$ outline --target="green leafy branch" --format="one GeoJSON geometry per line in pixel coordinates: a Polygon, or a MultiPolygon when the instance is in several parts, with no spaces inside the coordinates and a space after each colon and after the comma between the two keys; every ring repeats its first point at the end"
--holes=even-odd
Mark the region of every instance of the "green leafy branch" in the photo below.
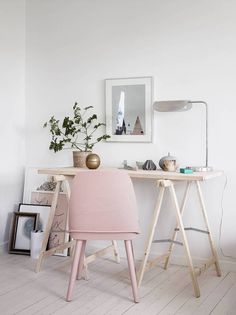
{"type": "Polygon", "coordinates": [[[96,138],[94,134],[100,129],[100,128],[106,124],[98,122],[96,113],[86,118],[87,115],[90,110],[93,109],[93,106],[88,106],[83,109],[79,107],[78,103],[75,103],[73,107],[73,117],[66,116],[63,120],[62,123],[52,115],[48,122],[45,122],[43,126],[44,128],[48,127],[51,134],[51,141],[49,147],[50,150],[57,152],[63,149],[69,148],[76,149],[80,151],[91,151],[96,143],[107,139],[111,137],[109,135],[105,134],[96,138]]]}

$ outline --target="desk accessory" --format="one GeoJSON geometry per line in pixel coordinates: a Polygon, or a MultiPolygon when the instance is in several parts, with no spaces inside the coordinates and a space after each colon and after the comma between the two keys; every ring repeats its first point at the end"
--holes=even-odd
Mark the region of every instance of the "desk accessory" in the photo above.
{"type": "Polygon", "coordinates": [[[156,166],[154,162],[151,160],[146,160],[145,163],[144,163],[142,168],[144,169],[142,170],[156,170],[156,166]]]}
{"type": "Polygon", "coordinates": [[[180,168],[180,173],[187,174],[192,174],[193,172],[193,170],[188,168],[180,168]]]}
{"type": "Polygon", "coordinates": [[[205,109],[205,131],[206,129],[205,138],[205,150],[206,154],[205,159],[205,164],[204,166],[192,167],[188,167],[194,170],[192,171],[213,171],[212,167],[208,166],[208,106],[206,102],[204,101],[200,101],[180,100],[171,100],[169,101],[158,101],[154,102],[153,106],[154,110],[158,111],[159,112],[178,112],[190,110],[192,108],[192,104],[200,104],[204,105],[205,109]]]}
{"type": "Polygon", "coordinates": [[[124,160],[123,163],[123,169],[130,170],[135,170],[135,168],[129,165],[128,166],[127,160],[124,160]]]}
{"type": "Polygon", "coordinates": [[[97,154],[93,153],[91,154],[89,154],[86,159],[86,166],[90,169],[97,169],[100,165],[100,158],[97,154]]]}
{"type": "Polygon", "coordinates": [[[177,168],[177,161],[176,157],[170,155],[170,153],[168,153],[168,155],[161,158],[159,162],[159,166],[160,166],[162,170],[166,171],[170,171],[175,172],[177,168]]]}
{"type": "Polygon", "coordinates": [[[144,162],[142,162],[136,161],[136,168],[139,169],[143,169],[144,162]]]}

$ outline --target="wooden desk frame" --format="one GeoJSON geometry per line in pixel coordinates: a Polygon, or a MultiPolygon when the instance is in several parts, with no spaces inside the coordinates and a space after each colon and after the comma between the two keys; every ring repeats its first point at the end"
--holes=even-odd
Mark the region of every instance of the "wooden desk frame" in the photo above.
{"type": "MultiPolygon", "coordinates": [[[[153,267],[159,262],[164,260],[164,268],[167,269],[173,249],[175,244],[183,245],[185,251],[195,296],[200,297],[200,291],[197,279],[197,276],[214,264],[216,270],[217,276],[221,276],[221,271],[217,254],[210,228],[200,182],[223,175],[222,171],[204,172],[198,172],[191,174],[182,174],[174,172],[152,171],[127,171],[125,170],[131,178],[150,179],[155,179],[159,192],[151,223],[143,257],[138,273],[138,286],[141,285],[145,271],[153,267]],[[176,215],[177,225],[173,232],[171,239],[159,240],[153,240],[154,235],[159,216],[161,211],[164,194],[167,189],[172,197],[176,215]],[[186,234],[186,230],[192,230],[196,232],[207,234],[212,256],[210,260],[205,263],[202,267],[198,268],[194,267],[192,259],[186,234]],[[196,186],[202,213],[205,224],[206,230],[202,230],[191,227],[184,227],[182,219],[189,195],[190,188],[193,184],[196,186]],[[167,252],[151,261],[148,261],[152,243],[155,242],[171,242],[167,252]],[[174,186],[174,181],[181,181],[186,182],[186,187],[181,207],[179,205],[174,186]],[[178,231],[182,235],[183,244],[176,241],[178,231]]],[[[56,250],[68,248],[73,246],[73,241],[68,242],[52,249],[46,251],[46,247],[52,225],[61,183],[64,179],[73,178],[80,170],[77,168],[54,168],[50,169],[40,169],[39,174],[46,174],[55,175],[57,180],[57,184],[53,200],[49,218],[39,258],[37,262],[36,273],[40,270],[43,258],[54,254],[56,250]]],[[[112,250],[118,263],[120,261],[116,242],[112,240],[112,245],[86,258],[86,264],[111,250],[112,250]]],[[[66,187],[68,199],[70,195],[70,188],[67,181],[66,187]]]]}

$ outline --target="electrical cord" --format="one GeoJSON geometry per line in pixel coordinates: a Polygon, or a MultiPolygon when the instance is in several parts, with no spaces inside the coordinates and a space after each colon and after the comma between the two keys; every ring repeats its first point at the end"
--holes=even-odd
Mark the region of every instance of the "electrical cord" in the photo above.
{"type": "Polygon", "coordinates": [[[219,230],[219,245],[220,251],[222,255],[223,256],[227,258],[235,259],[236,261],[236,257],[228,255],[226,255],[221,245],[222,231],[223,221],[224,211],[223,204],[225,191],[227,186],[228,180],[227,176],[225,174],[225,181],[222,194],[221,203],[221,216],[219,230]]]}

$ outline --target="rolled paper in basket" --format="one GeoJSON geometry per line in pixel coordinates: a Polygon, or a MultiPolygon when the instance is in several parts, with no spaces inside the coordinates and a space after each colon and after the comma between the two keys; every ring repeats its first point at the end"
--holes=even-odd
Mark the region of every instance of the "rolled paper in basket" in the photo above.
{"type": "Polygon", "coordinates": [[[43,231],[37,230],[33,230],[35,231],[31,231],[31,237],[30,248],[31,258],[36,259],[38,259],[42,244],[44,235],[43,231]]]}

